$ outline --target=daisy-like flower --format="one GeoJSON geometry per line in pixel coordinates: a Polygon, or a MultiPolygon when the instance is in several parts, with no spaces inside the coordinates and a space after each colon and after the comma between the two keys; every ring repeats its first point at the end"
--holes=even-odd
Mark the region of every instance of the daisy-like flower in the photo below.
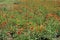
{"type": "Polygon", "coordinates": [[[21,31],[17,31],[17,33],[19,36],[22,32],[21,31]]]}
{"type": "Polygon", "coordinates": [[[2,28],[3,27],[7,25],[7,22],[5,21],[1,23],[2,28]]]}
{"type": "Polygon", "coordinates": [[[30,27],[30,30],[33,31],[34,29],[34,27],[30,27]]]}
{"type": "Polygon", "coordinates": [[[21,34],[24,30],[24,28],[21,28],[17,30],[17,34],[21,34]]]}

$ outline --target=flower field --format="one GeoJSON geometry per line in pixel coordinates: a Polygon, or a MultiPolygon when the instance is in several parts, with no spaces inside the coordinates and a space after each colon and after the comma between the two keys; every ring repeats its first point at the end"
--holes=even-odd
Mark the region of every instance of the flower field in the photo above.
{"type": "Polygon", "coordinates": [[[58,0],[0,0],[0,40],[59,40],[60,38],[59,39],[60,35],[60,1],[58,0]]]}

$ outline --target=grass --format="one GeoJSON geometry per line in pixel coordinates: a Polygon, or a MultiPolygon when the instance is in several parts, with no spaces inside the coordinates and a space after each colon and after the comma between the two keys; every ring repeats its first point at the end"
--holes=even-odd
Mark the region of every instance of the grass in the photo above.
{"type": "Polygon", "coordinates": [[[31,0],[33,1],[29,0],[23,0],[25,1],[19,0],[14,0],[16,1],[12,0],[7,0],[3,1],[3,0],[0,2],[0,40],[54,40],[54,38],[58,38],[55,36],[60,35],[60,9],[59,5],[60,7],[59,1],[50,1],[46,0],[48,1],[44,0],[45,1],[37,0],[31,0]]]}

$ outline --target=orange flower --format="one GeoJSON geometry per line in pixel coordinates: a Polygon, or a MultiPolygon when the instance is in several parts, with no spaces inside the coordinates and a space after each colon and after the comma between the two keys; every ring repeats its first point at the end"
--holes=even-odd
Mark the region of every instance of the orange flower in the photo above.
{"type": "Polygon", "coordinates": [[[2,26],[6,26],[7,22],[5,21],[1,23],[2,26]]]}
{"type": "Polygon", "coordinates": [[[22,28],[21,28],[17,30],[17,34],[21,34],[22,33],[24,29],[22,28]]]}
{"type": "Polygon", "coordinates": [[[17,34],[21,34],[24,30],[24,28],[20,28],[17,30],[17,34]]]}
{"type": "Polygon", "coordinates": [[[30,30],[33,31],[35,29],[32,27],[30,27],[30,30]]]}
{"type": "Polygon", "coordinates": [[[52,16],[55,15],[51,13],[49,14],[48,15],[48,16],[52,16]]]}
{"type": "Polygon", "coordinates": [[[54,14],[50,13],[46,15],[46,18],[53,17],[53,15],[54,14]]]}
{"type": "Polygon", "coordinates": [[[13,14],[11,17],[12,18],[14,18],[13,14]]]}
{"type": "Polygon", "coordinates": [[[24,30],[24,28],[20,28],[19,30],[18,28],[17,34],[21,34],[24,30]]]}
{"type": "Polygon", "coordinates": [[[32,8],[28,9],[32,12],[33,12],[33,9],[32,8]]]}
{"type": "Polygon", "coordinates": [[[22,33],[23,32],[17,31],[17,33],[18,35],[22,33]]]}
{"type": "Polygon", "coordinates": [[[29,18],[33,18],[31,15],[29,18]]]}

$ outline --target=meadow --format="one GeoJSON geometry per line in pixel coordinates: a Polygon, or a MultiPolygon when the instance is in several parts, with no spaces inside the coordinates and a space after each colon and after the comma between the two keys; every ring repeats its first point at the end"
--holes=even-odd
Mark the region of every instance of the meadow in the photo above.
{"type": "Polygon", "coordinates": [[[58,39],[59,40],[60,38],[59,39],[60,35],[60,1],[58,0],[57,1],[53,0],[49,1],[51,0],[0,0],[0,40],[57,40],[58,39]]]}

